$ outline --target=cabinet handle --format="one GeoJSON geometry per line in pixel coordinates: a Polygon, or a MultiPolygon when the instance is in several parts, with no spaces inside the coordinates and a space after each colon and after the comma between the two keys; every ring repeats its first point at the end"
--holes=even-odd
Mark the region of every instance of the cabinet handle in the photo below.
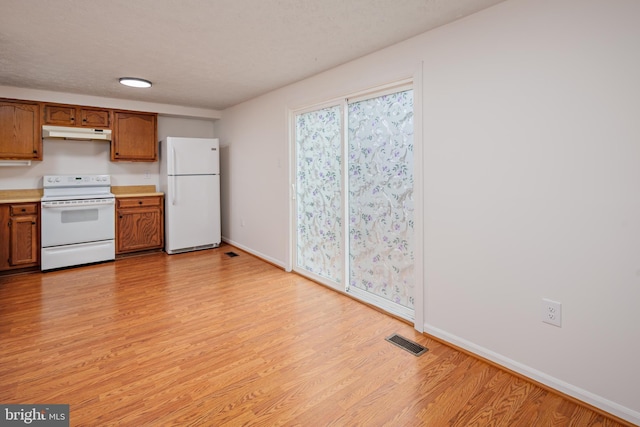
{"type": "Polygon", "coordinates": [[[33,150],[33,154],[37,154],[39,152],[37,150],[33,150]]]}
{"type": "Polygon", "coordinates": [[[36,222],[32,222],[32,225],[36,225],[36,222]]]}
{"type": "Polygon", "coordinates": [[[121,215],[119,215],[119,218],[121,219],[124,217],[121,215]]]}
{"type": "Polygon", "coordinates": [[[142,204],[143,204],[143,201],[140,201],[137,203],[142,204]]]}
{"type": "Polygon", "coordinates": [[[21,209],[22,212],[26,212],[26,209],[24,208],[21,209]]]}

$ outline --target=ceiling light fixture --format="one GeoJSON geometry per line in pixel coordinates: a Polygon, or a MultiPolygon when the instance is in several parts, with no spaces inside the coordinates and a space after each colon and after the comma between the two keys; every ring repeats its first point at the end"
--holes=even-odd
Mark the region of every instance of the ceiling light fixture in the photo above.
{"type": "Polygon", "coordinates": [[[139,88],[148,88],[152,86],[152,84],[150,81],[143,79],[131,77],[123,77],[119,79],[120,83],[127,86],[139,88]]]}

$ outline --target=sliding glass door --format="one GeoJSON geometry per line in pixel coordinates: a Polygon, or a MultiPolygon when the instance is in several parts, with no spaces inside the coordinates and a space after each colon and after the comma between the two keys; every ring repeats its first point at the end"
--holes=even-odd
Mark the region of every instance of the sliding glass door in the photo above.
{"type": "Polygon", "coordinates": [[[348,291],[369,302],[405,317],[412,316],[414,307],[413,290],[413,163],[413,90],[407,90],[348,103],[348,198],[349,220],[349,272],[348,291]]]}
{"type": "Polygon", "coordinates": [[[295,113],[295,251],[294,270],[408,320],[414,319],[413,246],[414,221],[413,184],[413,91],[409,88],[391,90],[341,102],[331,106],[295,113]]]}
{"type": "Polygon", "coordinates": [[[301,113],[295,116],[296,164],[295,178],[296,242],[296,250],[295,263],[296,269],[301,270],[319,280],[336,287],[343,282],[344,270],[343,199],[342,166],[342,110],[340,106],[331,106],[322,109],[301,113]]]}

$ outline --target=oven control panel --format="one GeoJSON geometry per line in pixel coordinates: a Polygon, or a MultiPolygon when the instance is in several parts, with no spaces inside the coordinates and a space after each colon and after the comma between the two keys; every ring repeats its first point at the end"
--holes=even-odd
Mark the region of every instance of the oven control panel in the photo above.
{"type": "Polygon", "coordinates": [[[94,187],[111,186],[110,175],[47,175],[43,177],[43,188],[68,187],[94,187]]]}

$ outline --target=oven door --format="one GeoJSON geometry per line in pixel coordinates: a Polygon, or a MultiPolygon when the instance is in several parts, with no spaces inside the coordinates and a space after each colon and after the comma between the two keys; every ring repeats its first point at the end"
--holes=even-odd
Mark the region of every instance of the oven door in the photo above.
{"type": "Polygon", "coordinates": [[[69,201],[42,201],[41,206],[41,244],[43,248],[71,244],[113,240],[115,236],[115,198],[100,199],[69,201]]]}

